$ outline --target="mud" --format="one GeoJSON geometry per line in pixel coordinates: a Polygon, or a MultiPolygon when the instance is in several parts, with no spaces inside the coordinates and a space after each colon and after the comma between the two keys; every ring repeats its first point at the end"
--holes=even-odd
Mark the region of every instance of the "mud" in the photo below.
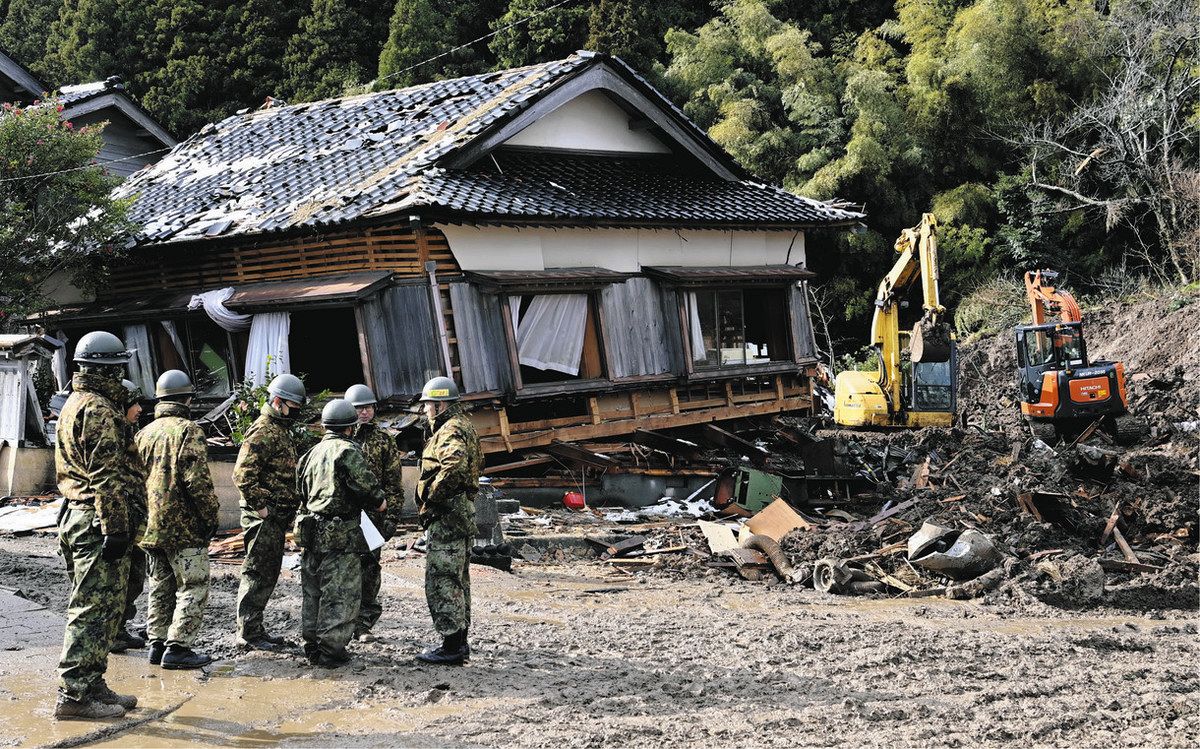
{"type": "MultiPolygon", "coordinates": [[[[1200,737],[1197,612],[1144,615],[1107,610],[1084,615],[1055,609],[1054,619],[1034,618],[971,602],[871,600],[829,597],[796,587],[743,583],[720,571],[714,577],[625,575],[593,562],[518,565],[516,575],[473,567],[476,604],[472,663],[462,670],[419,667],[411,657],[431,636],[421,590],[421,560],[385,558],[384,615],[377,642],[354,644],[354,664],[338,671],[312,670],[295,655],[256,653],[223,660],[207,675],[151,669],[137,652],[110,659],[113,686],[141,695],[146,713],[185,703],[172,713],[108,737],[111,745],[342,746],[657,746],[680,743],[770,746],[993,746],[1015,742],[1057,746],[1193,746],[1200,737]]],[[[84,734],[96,726],[51,721],[55,648],[45,648],[0,655],[0,714],[7,722],[1,745],[44,745],[84,734]]],[[[48,537],[0,540],[0,569],[17,571],[57,611],[65,604],[65,579],[48,537]]],[[[202,642],[224,656],[232,654],[232,609],[237,567],[218,567],[202,642]]],[[[287,572],[267,616],[272,630],[295,637],[299,604],[297,580],[287,572]]]]}

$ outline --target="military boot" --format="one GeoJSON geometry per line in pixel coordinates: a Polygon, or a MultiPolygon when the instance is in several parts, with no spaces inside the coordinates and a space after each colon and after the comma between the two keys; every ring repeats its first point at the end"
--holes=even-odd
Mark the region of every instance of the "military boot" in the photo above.
{"type": "Polygon", "coordinates": [[[165,643],[161,641],[151,641],[149,648],[149,663],[152,665],[161,665],[163,656],[166,649],[165,643]]]}
{"type": "Polygon", "coordinates": [[[211,663],[213,659],[207,654],[194,652],[188,647],[177,645],[169,645],[163,655],[161,664],[163,668],[173,670],[201,668],[211,663]]]}
{"type": "Polygon", "coordinates": [[[245,638],[239,637],[237,641],[238,646],[244,650],[260,650],[270,652],[277,652],[283,649],[283,645],[284,641],[280,638],[274,638],[263,635],[258,635],[245,638]]]}
{"type": "Polygon", "coordinates": [[[122,695],[115,692],[107,685],[105,681],[101,680],[94,684],[90,691],[88,696],[97,701],[109,705],[118,705],[127,710],[131,710],[136,708],[138,701],[136,697],[131,695],[122,695]]]}
{"type": "Polygon", "coordinates": [[[119,630],[115,639],[110,649],[110,653],[122,653],[129,649],[139,649],[145,646],[145,641],[131,634],[123,625],[119,630]]]}
{"type": "Polygon", "coordinates": [[[428,649],[417,656],[418,660],[429,664],[459,666],[464,664],[469,658],[470,651],[466,641],[467,631],[463,630],[457,633],[444,637],[442,646],[428,649]]]}
{"type": "Polygon", "coordinates": [[[333,654],[321,652],[314,663],[314,665],[324,668],[338,668],[346,664],[351,660],[351,656],[344,649],[339,653],[333,654]]]}
{"type": "Polygon", "coordinates": [[[91,697],[85,697],[81,699],[73,699],[60,693],[58,696],[54,712],[55,720],[91,720],[123,717],[127,711],[120,704],[106,704],[91,697]]]}

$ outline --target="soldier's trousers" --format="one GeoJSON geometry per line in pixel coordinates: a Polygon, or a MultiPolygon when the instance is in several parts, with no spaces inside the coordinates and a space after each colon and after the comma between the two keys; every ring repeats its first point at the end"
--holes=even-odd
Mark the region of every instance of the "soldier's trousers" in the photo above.
{"type": "Polygon", "coordinates": [[[361,556],[362,568],[362,588],[360,608],[358,619],[357,630],[361,632],[369,631],[378,621],[382,614],[382,607],[379,601],[379,593],[381,586],[381,550],[377,549],[361,556]]]}
{"type": "Polygon", "coordinates": [[[204,608],[210,591],[210,566],[207,547],[193,547],[174,550],[153,549],[146,551],[149,557],[150,579],[147,625],[147,636],[151,640],[190,648],[194,643],[202,624],[204,608]]]}
{"type": "Polygon", "coordinates": [[[471,617],[470,577],[469,573],[471,538],[441,538],[431,529],[427,551],[425,583],[426,599],[436,631],[444,637],[469,628],[471,617]]]}
{"type": "Polygon", "coordinates": [[[62,652],[58,666],[60,691],[72,699],[81,699],[95,683],[102,679],[106,670],[109,652],[124,614],[129,563],[128,555],[114,562],[105,562],[101,556],[103,540],[93,508],[69,507],[59,523],[60,547],[71,578],[72,588],[69,599],[62,652]]]}
{"type": "Polygon", "coordinates": [[[145,583],[148,567],[148,560],[147,553],[140,548],[132,545],[129,552],[129,570],[126,591],[125,607],[122,624],[130,622],[137,616],[137,601],[145,588],[145,583]]]}
{"type": "Polygon", "coordinates": [[[316,648],[323,654],[337,657],[342,655],[353,634],[358,619],[362,584],[362,556],[351,551],[323,551],[317,548],[304,548],[302,556],[302,637],[306,652],[316,648]]]}
{"type": "Polygon", "coordinates": [[[290,525],[290,519],[270,513],[267,518],[244,528],[246,556],[242,566],[237,601],[237,618],[238,634],[245,640],[266,634],[262,622],[265,608],[276,586],[280,573],[287,531],[290,525]]]}

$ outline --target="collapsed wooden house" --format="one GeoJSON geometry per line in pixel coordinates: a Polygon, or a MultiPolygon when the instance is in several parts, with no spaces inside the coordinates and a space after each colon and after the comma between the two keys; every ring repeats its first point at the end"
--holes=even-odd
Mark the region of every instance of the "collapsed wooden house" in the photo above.
{"type": "Polygon", "coordinates": [[[756,182],[665,97],[619,59],[583,51],[563,60],[403,89],[290,106],[276,103],[211,124],[121,186],[120,195],[135,197],[133,217],[142,227],[124,265],[98,300],[55,312],[46,327],[73,342],[89,329],[109,329],[139,348],[132,375],[147,385],[165,368],[187,368],[210,398],[222,398],[243,378],[260,382],[278,370],[304,373],[310,388],[340,391],[361,380],[395,406],[409,401],[429,377],[448,372],[460,384],[489,453],[744,417],[810,409],[816,355],[806,290],[805,230],[856,225],[862,215],[756,182]]]}

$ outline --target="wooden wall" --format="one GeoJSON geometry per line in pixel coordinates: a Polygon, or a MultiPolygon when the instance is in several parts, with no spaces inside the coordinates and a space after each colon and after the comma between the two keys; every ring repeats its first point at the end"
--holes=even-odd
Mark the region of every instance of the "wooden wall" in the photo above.
{"type": "Polygon", "coordinates": [[[144,294],[148,290],[205,290],[231,285],[309,277],[319,275],[368,270],[391,270],[403,276],[425,276],[424,261],[436,260],[438,275],[459,273],[459,268],[444,235],[437,229],[392,226],[286,238],[258,238],[235,244],[190,244],[132,251],[127,265],[117,269],[103,295],[104,299],[144,294]]]}

